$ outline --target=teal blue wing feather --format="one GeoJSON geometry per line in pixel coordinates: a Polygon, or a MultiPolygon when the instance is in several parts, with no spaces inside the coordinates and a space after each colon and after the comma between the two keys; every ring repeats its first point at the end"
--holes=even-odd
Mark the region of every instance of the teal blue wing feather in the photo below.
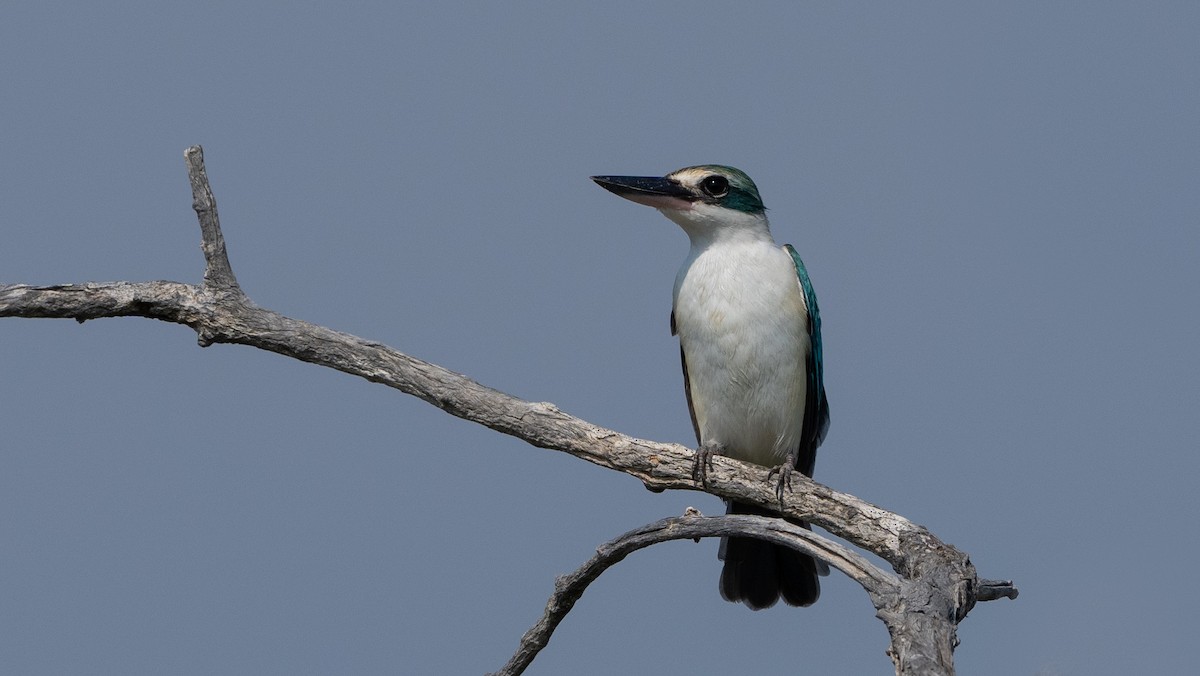
{"type": "Polygon", "coordinates": [[[807,391],[801,439],[796,467],[811,477],[817,448],[825,438],[830,423],[829,410],[823,382],[823,362],[820,313],[815,292],[805,266],[795,248],[785,244],[785,249],[794,262],[800,286],[804,295],[809,317],[808,324],[811,348],[806,360],[807,391]]]}

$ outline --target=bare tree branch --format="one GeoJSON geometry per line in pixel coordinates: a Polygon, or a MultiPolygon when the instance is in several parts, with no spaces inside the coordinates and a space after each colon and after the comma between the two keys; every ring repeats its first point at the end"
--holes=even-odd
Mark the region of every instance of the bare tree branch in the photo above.
{"type": "Polygon", "coordinates": [[[983,590],[968,556],[901,516],[798,475],[793,478],[794,490],[777,501],[766,469],[717,456],[705,487],[692,480],[693,451],[683,446],[636,439],[571,416],[552,404],[525,401],[479,384],[465,376],[415,358],[381,344],[288,317],[254,305],[240,289],[227,257],[214,200],[204,168],[202,150],[196,145],[185,152],[206,262],[205,281],[200,286],[168,281],[91,283],[46,286],[0,285],[0,317],[72,318],[82,321],[104,317],[138,316],[186,325],[197,331],[199,344],[232,343],[248,345],[348,373],[414,395],[452,414],[527,441],[534,446],[567,452],[589,462],[630,474],[652,488],[698,490],[771,508],[810,522],[889,561],[901,580],[898,602],[878,611],[892,635],[891,654],[899,674],[953,674],[952,649],[956,643],[955,628],[977,601],[1017,596],[1012,583],[993,583],[983,590]]]}
{"type": "Polygon", "coordinates": [[[704,517],[689,507],[689,513],[681,517],[667,518],[628,532],[598,547],[595,555],[575,571],[556,580],[554,592],[548,601],[543,616],[521,639],[519,648],[501,670],[491,676],[517,676],[525,670],[540,651],[547,645],[552,634],[590,584],[606,570],[637,550],[666,541],[735,535],[750,536],[789,546],[821,558],[859,583],[867,590],[878,610],[890,609],[899,597],[900,581],[896,576],[881,570],[849,548],[784,520],[759,516],[735,515],[704,517]]]}
{"type": "Polygon", "coordinates": [[[194,146],[185,150],[185,158],[188,168],[188,174],[193,196],[193,208],[197,215],[202,233],[202,249],[206,263],[206,268],[204,278],[206,286],[217,289],[241,292],[228,259],[225,243],[220,227],[215,197],[211,190],[204,164],[203,151],[200,146],[194,146]]]}

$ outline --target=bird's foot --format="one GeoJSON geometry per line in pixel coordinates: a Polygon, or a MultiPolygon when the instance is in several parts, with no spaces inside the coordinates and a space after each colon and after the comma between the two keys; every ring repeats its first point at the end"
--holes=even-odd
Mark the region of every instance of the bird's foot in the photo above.
{"type": "Polygon", "coordinates": [[[705,443],[698,448],[695,455],[692,471],[692,478],[703,486],[707,487],[707,471],[713,467],[712,459],[714,456],[723,454],[723,449],[719,444],[705,443]]]}
{"type": "Polygon", "coordinates": [[[779,478],[775,488],[776,497],[782,508],[785,488],[789,492],[792,490],[791,477],[794,470],[794,464],[790,458],[785,463],[770,469],[767,479],[769,483],[777,473],[779,478]]]}

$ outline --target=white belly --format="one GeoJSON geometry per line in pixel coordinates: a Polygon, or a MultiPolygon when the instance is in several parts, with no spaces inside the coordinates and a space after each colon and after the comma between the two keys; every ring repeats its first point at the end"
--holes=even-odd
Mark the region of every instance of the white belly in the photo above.
{"type": "Polygon", "coordinates": [[[691,397],[702,444],[721,444],[726,455],[765,466],[779,465],[800,443],[806,392],[805,358],[810,348],[807,326],[807,312],[793,263],[788,253],[770,243],[759,241],[712,246],[690,256],[676,279],[674,308],[676,328],[687,364],[691,397]]]}

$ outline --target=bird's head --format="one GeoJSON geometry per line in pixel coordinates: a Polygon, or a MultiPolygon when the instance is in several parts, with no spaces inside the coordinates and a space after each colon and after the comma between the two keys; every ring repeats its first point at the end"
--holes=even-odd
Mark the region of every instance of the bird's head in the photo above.
{"type": "Polygon", "coordinates": [[[744,232],[765,232],[767,227],[765,209],[756,186],[749,176],[735,168],[722,165],[700,165],[681,169],[661,177],[613,176],[592,176],[592,180],[605,189],[629,200],[655,208],[682,227],[694,240],[744,232]]]}

